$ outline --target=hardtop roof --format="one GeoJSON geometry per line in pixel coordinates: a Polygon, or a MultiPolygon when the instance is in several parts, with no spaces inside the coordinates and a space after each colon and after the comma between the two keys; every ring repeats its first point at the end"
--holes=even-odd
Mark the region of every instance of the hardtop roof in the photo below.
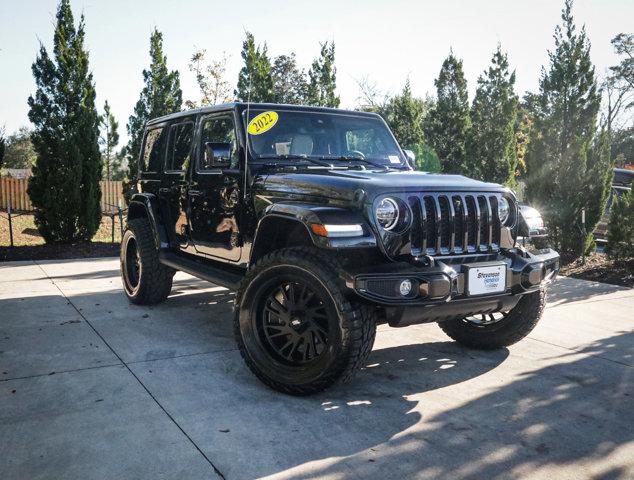
{"type": "MultiPolygon", "coordinates": [[[[247,108],[247,102],[232,102],[215,105],[202,107],[178,112],[155,118],[148,121],[147,126],[170,121],[174,119],[197,115],[237,109],[242,110],[247,108]]],[[[369,117],[381,117],[376,113],[324,107],[296,105],[267,103],[248,103],[250,109],[267,109],[274,110],[279,109],[299,111],[326,112],[332,113],[351,114],[369,117]]]]}

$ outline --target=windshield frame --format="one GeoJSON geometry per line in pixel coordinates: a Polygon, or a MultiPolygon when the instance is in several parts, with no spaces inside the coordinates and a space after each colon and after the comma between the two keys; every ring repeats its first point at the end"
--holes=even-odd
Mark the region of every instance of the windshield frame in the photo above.
{"type": "Polygon", "coordinates": [[[249,158],[248,163],[253,163],[257,165],[262,165],[280,160],[299,166],[303,164],[301,159],[284,159],[283,155],[269,155],[263,157],[253,151],[251,140],[252,135],[247,132],[248,123],[261,113],[268,111],[274,111],[278,113],[293,113],[327,115],[377,121],[385,128],[389,137],[397,148],[399,159],[399,164],[370,158],[367,159],[381,164],[381,167],[368,166],[362,159],[340,159],[341,155],[334,155],[326,160],[326,156],[318,154],[306,156],[308,158],[319,159],[323,161],[332,161],[333,165],[338,167],[351,166],[363,163],[371,169],[393,168],[398,169],[411,168],[404,152],[391,130],[383,118],[376,113],[332,110],[324,107],[307,107],[299,106],[295,107],[286,105],[279,105],[280,109],[274,104],[248,104],[244,103],[238,115],[243,126],[242,132],[245,136],[245,143],[249,158]],[[250,115],[247,120],[247,111],[250,115]]]}

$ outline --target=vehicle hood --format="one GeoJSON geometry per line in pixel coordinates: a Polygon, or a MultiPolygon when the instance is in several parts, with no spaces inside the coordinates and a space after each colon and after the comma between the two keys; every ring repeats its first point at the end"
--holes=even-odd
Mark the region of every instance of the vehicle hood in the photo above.
{"type": "Polygon", "coordinates": [[[458,175],[432,174],[415,171],[392,171],[386,172],[364,171],[325,171],[321,170],[313,172],[300,172],[268,174],[260,179],[260,189],[266,192],[290,195],[301,195],[351,201],[355,198],[359,198],[359,190],[363,190],[367,199],[371,200],[377,195],[394,192],[451,191],[502,191],[506,189],[498,184],[482,182],[458,175]]]}

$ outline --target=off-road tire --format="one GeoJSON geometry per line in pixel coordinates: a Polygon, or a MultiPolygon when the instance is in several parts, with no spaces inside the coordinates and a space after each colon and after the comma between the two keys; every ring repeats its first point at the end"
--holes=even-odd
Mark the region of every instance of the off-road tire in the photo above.
{"type": "MultiPolygon", "coordinates": [[[[339,264],[330,256],[310,247],[294,247],[273,252],[262,258],[248,272],[240,284],[235,300],[234,335],[242,357],[249,368],[264,384],[283,393],[300,396],[313,394],[323,390],[338,382],[348,382],[353,375],[363,364],[372,349],[376,332],[376,314],[373,308],[359,304],[345,297],[343,281],[336,275],[340,270],[339,264]],[[310,286],[328,294],[328,307],[336,311],[337,341],[330,344],[326,354],[327,364],[320,361],[317,367],[294,371],[292,366],[282,365],[266,353],[262,341],[257,339],[258,311],[265,297],[266,285],[273,284],[280,277],[297,279],[302,282],[315,281],[310,286]]],[[[335,318],[330,314],[328,322],[334,322],[335,318]]]]}
{"type": "Polygon", "coordinates": [[[476,325],[462,318],[448,320],[439,323],[440,328],[452,339],[465,346],[477,349],[490,350],[497,349],[509,346],[523,339],[532,331],[542,316],[546,301],[546,289],[524,295],[512,310],[502,319],[495,323],[487,325],[476,325]]]}
{"type": "Polygon", "coordinates": [[[140,305],[148,305],[160,303],[168,297],[171,291],[173,278],[175,270],[160,263],[157,250],[154,243],[152,229],[147,219],[143,218],[131,219],[122,238],[120,258],[122,278],[125,294],[132,303],[140,305]],[[136,285],[132,285],[126,272],[127,264],[130,259],[128,255],[128,248],[135,248],[138,252],[138,278],[136,285]]]}

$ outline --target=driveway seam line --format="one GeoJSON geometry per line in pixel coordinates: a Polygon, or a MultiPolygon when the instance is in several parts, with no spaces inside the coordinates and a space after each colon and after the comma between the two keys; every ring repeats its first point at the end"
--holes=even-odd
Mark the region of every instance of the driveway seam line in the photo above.
{"type": "Polygon", "coordinates": [[[576,353],[599,359],[632,368],[634,368],[634,366],[623,362],[605,357],[599,355],[586,352],[573,348],[567,347],[549,342],[528,336],[529,339],[535,341],[553,346],[567,350],[576,353]]]}
{"type": "Polygon", "coordinates": [[[0,379],[0,383],[9,381],[29,379],[42,377],[51,376],[55,374],[63,374],[76,372],[95,369],[112,367],[115,366],[124,366],[120,363],[116,363],[114,364],[110,364],[100,365],[89,367],[84,367],[75,369],[54,371],[48,373],[31,375],[19,377],[7,378],[0,379]]]}
{"type": "MultiPolygon", "coordinates": [[[[175,419],[157,399],[130,367],[106,340],[102,335],[91,323],[57,284],[53,279],[52,282],[62,295],[84,320],[87,324],[111,351],[128,371],[137,381],[155,403],[172,422],[203,457],[213,469],[216,474],[222,479],[225,480],[224,476],[209,458],[175,419]]],[[[47,273],[38,262],[34,262],[43,273],[50,279],[47,273]]]]}
{"type": "Polygon", "coordinates": [[[134,365],[159,361],[176,359],[185,358],[202,355],[208,355],[218,353],[225,353],[233,351],[238,351],[238,348],[229,348],[225,349],[210,351],[179,355],[168,357],[163,357],[151,359],[144,360],[140,360],[132,361],[128,362],[129,365],[134,365]]]}

